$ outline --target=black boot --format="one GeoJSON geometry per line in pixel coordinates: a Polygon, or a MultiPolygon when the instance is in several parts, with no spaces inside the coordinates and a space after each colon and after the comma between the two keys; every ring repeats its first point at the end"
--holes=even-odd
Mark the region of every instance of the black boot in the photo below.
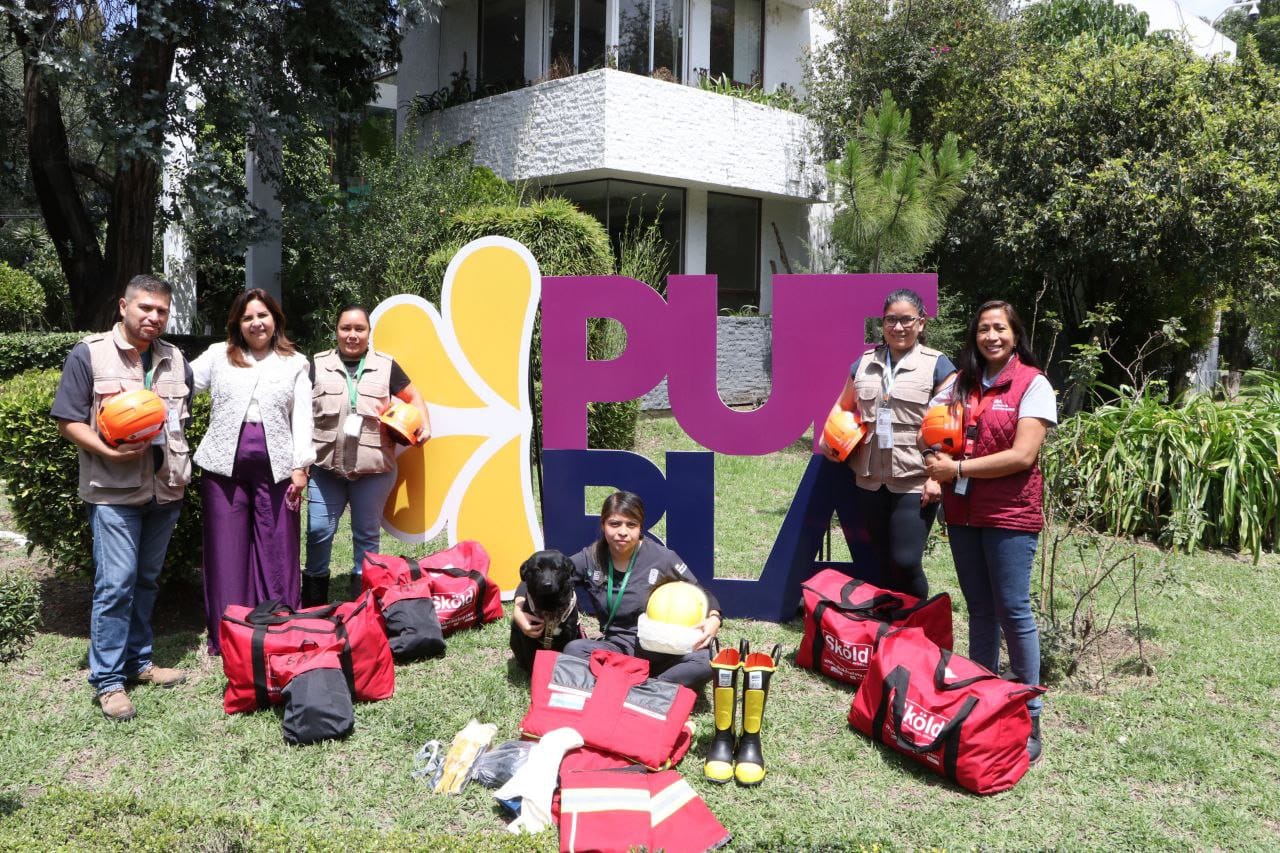
{"type": "Polygon", "coordinates": [[[363,591],[362,574],[354,573],[350,577],[349,598],[353,601],[359,598],[363,591]]]}
{"type": "Polygon", "coordinates": [[[1031,765],[1035,765],[1041,757],[1042,749],[1042,745],[1040,725],[1040,716],[1031,717],[1032,729],[1027,741],[1027,750],[1031,765]]]}
{"type": "Polygon", "coordinates": [[[309,608],[323,605],[328,603],[329,589],[329,575],[314,576],[303,573],[302,577],[301,592],[301,608],[309,608]]]}

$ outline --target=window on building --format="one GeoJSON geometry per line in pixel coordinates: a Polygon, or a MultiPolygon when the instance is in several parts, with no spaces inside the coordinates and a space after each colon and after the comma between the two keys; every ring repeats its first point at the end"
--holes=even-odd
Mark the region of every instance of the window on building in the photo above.
{"type": "Polygon", "coordinates": [[[685,20],[685,0],[619,0],[619,28],[618,67],[622,70],[640,74],[666,77],[677,82],[683,80],[683,43],[685,20]]]}
{"type": "Polygon", "coordinates": [[[478,91],[483,94],[493,94],[524,86],[525,0],[480,0],[478,91]]]}
{"type": "Polygon", "coordinates": [[[548,18],[551,22],[549,50],[547,59],[548,76],[560,77],[604,67],[605,62],[605,38],[606,0],[549,0],[548,18]]]}
{"type": "Polygon", "coordinates": [[[761,84],[762,78],[763,14],[763,0],[711,0],[710,75],[714,78],[725,76],[741,85],[761,84]]]}
{"type": "MultiPolygon", "coordinates": [[[[684,189],[619,180],[602,180],[548,187],[546,193],[562,196],[602,223],[607,231],[616,257],[620,257],[620,249],[626,229],[657,221],[664,241],[669,247],[667,274],[678,273],[682,270],[684,189]]],[[[666,282],[649,282],[655,286],[666,282]]]]}
{"type": "Polygon", "coordinates": [[[738,310],[745,306],[760,307],[760,289],[759,262],[760,255],[761,204],[759,199],[709,192],[707,202],[706,273],[718,275],[718,309],[738,310]]]}

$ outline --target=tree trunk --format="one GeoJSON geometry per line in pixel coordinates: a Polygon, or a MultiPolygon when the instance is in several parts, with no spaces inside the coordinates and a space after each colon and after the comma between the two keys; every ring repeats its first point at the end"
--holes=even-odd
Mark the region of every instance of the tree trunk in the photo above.
{"type": "MultiPolygon", "coordinates": [[[[136,275],[153,272],[154,231],[163,162],[164,133],[170,124],[166,102],[166,89],[172,77],[177,45],[171,40],[147,39],[143,48],[131,63],[129,81],[125,94],[129,101],[129,112],[152,123],[148,134],[149,152],[119,162],[113,181],[111,211],[106,241],[106,263],[110,276],[107,287],[100,294],[90,320],[97,328],[111,325],[117,314],[117,304],[129,280],[136,275]]],[[[144,7],[140,4],[138,8],[140,16],[144,7]]]]}
{"type": "Polygon", "coordinates": [[[58,83],[41,68],[40,42],[58,37],[55,11],[45,5],[35,40],[25,28],[11,24],[10,28],[24,56],[24,113],[33,185],[47,229],[55,245],[67,284],[77,330],[106,330],[117,318],[117,301],[129,279],[140,273],[151,272],[156,206],[159,192],[163,141],[167,120],[166,89],[177,53],[173,41],[150,39],[131,61],[128,87],[123,93],[138,121],[152,120],[150,152],[118,161],[109,188],[111,195],[105,253],[99,244],[96,231],[77,181],[63,116],[58,83]]]}
{"type": "MultiPolygon", "coordinates": [[[[23,55],[24,71],[24,117],[32,182],[46,228],[56,248],[62,270],[68,282],[70,298],[77,328],[98,328],[85,325],[86,313],[94,293],[108,279],[107,268],[97,239],[93,222],[84,203],[75,179],[66,128],[62,117],[59,86],[39,64],[39,49],[20,27],[10,26],[23,55]]],[[[56,38],[54,19],[50,11],[39,30],[43,38],[56,38]]]]}

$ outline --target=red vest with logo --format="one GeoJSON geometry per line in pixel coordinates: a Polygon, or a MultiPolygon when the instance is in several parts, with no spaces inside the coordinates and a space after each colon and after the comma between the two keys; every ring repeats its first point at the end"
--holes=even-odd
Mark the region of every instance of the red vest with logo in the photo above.
{"type": "MultiPolygon", "coordinates": [[[[970,478],[966,496],[954,494],[954,484],[945,484],[943,497],[945,517],[948,524],[978,527],[993,527],[1038,533],[1043,527],[1043,482],[1037,459],[1027,470],[993,479],[970,478]]],[[[996,384],[966,401],[965,412],[966,436],[969,428],[976,424],[977,430],[972,449],[965,458],[981,457],[1012,448],[1016,434],[1021,400],[1027,389],[1041,371],[1025,365],[1014,355],[1001,373],[996,384]]]]}

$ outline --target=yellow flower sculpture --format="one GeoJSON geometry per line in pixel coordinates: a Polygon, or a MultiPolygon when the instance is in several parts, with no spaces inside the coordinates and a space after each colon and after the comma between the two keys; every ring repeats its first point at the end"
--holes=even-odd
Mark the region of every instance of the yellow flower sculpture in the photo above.
{"type": "Polygon", "coordinates": [[[509,593],[518,583],[518,567],[530,553],[542,547],[542,534],[535,514],[529,459],[533,422],[528,380],[529,355],[535,312],[540,296],[540,274],[535,260],[524,246],[507,238],[487,237],[468,243],[451,261],[443,282],[440,311],[419,296],[399,295],[382,302],[371,315],[373,347],[395,358],[427,402],[433,436],[425,445],[405,450],[398,458],[396,484],[384,509],[384,528],[404,542],[423,542],[436,537],[447,527],[449,545],[465,540],[478,540],[491,555],[491,578],[509,593]]]}

